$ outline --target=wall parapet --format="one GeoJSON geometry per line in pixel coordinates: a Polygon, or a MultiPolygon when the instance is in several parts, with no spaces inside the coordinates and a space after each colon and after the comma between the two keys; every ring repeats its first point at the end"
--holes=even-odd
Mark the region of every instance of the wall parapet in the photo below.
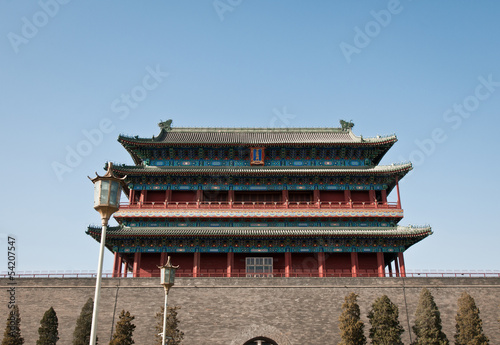
{"type": "MultiPolygon", "coordinates": [[[[178,278],[169,295],[169,305],[180,305],[179,317],[181,330],[186,334],[184,344],[206,344],[216,342],[222,344],[240,345],[253,337],[273,337],[278,344],[324,344],[338,341],[338,319],[344,298],[350,292],[358,293],[363,323],[368,324],[367,314],[374,300],[385,293],[398,307],[401,323],[405,329],[403,336],[404,343],[410,343],[409,328],[412,325],[420,291],[424,286],[431,291],[440,310],[443,323],[443,329],[449,340],[453,338],[457,299],[466,290],[474,299],[481,312],[484,330],[491,343],[500,343],[500,330],[498,326],[499,305],[491,302],[500,300],[500,278],[266,278],[178,278]]],[[[94,294],[95,278],[16,278],[16,303],[20,308],[22,321],[21,330],[27,343],[36,343],[38,326],[44,312],[52,306],[56,310],[60,323],[60,343],[70,343],[76,320],[85,301],[94,294]]],[[[155,315],[163,304],[164,292],[158,278],[106,278],[102,283],[98,336],[103,342],[107,342],[117,316],[122,309],[130,311],[136,318],[135,342],[139,344],[153,343],[155,315]]],[[[8,279],[0,279],[0,288],[12,287],[8,279]]],[[[7,315],[8,309],[6,304],[0,306],[0,315],[7,315]]]]}

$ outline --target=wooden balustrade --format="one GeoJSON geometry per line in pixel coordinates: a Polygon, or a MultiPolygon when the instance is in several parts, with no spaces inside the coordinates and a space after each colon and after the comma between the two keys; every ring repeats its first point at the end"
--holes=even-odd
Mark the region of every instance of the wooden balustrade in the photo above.
{"type": "Polygon", "coordinates": [[[287,208],[292,209],[312,209],[316,208],[327,209],[374,209],[378,208],[383,209],[392,208],[396,209],[399,208],[397,202],[345,202],[319,201],[321,202],[297,202],[293,201],[287,202],[277,202],[235,201],[231,202],[223,201],[206,201],[202,202],[196,201],[187,202],[183,201],[172,201],[168,202],[141,202],[129,204],[130,203],[121,203],[120,209],[167,209],[171,208],[178,209],[194,209],[198,208],[205,209],[279,209],[287,208]]]}

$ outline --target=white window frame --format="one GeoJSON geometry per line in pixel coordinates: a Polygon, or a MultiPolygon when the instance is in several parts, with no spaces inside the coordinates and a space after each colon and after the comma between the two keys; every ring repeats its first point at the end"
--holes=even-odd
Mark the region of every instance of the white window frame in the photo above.
{"type": "Polygon", "coordinates": [[[246,257],[246,263],[245,267],[246,277],[273,277],[273,257],[246,257]]]}

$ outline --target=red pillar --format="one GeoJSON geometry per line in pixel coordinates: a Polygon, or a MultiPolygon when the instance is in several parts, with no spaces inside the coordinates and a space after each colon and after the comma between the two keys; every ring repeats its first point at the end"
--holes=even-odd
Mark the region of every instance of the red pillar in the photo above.
{"type": "Polygon", "coordinates": [[[135,252],[134,256],[133,273],[133,277],[140,277],[140,269],[141,253],[139,252],[135,252]]]}
{"type": "Polygon", "coordinates": [[[357,277],[358,275],[358,253],[356,252],[351,252],[351,271],[352,277],[357,277]]]}
{"type": "Polygon", "coordinates": [[[285,252],[285,277],[290,277],[291,265],[292,265],[291,260],[291,252],[285,252]]]}
{"type": "Polygon", "coordinates": [[[316,190],[313,190],[313,202],[316,203],[319,208],[320,204],[320,191],[318,189],[314,189],[316,190]]]}
{"type": "Polygon", "coordinates": [[[381,193],[381,200],[382,198],[381,202],[385,205],[387,204],[387,190],[382,190],[381,193]]]}
{"type": "Polygon", "coordinates": [[[118,252],[115,252],[114,255],[114,260],[112,276],[114,278],[120,276],[118,275],[119,267],[118,269],[119,256],[118,252]]]}
{"type": "Polygon", "coordinates": [[[133,202],[133,196],[134,192],[133,194],[133,189],[129,189],[129,204],[132,204],[133,202]]]}
{"type": "Polygon", "coordinates": [[[374,207],[377,207],[377,203],[379,200],[376,201],[376,195],[375,190],[369,190],[369,195],[370,203],[374,205],[376,206],[374,207]]]}
{"type": "Polygon", "coordinates": [[[193,277],[197,277],[199,276],[199,272],[200,256],[200,252],[196,252],[194,253],[193,268],[193,277]]]}
{"type": "Polygon", "coordinates": [[[117,277],[121,277],[122,275],[122,266],[123,262],[122,257],[123,256],[119,255],[118,260],[118,272],[117,277]]]}
{"type": "Polygon", "coordinates": [[[400,252],[398,254],[399,263],[400,273],[401,277],[406,277],[405,266],[403,254],[404,253],[400,252]]]}
{"type": "Polygon", "coordinates": [[[400,210],[401,208],[401,203],[400,194],[399,185],[399,181],[398,177],[396,177],[396,181],[397,195],[397,205],[400,210]]]}
{"type": "Polygon", "coordinates": [[[146,192],[145,190],[141,190],[141,192],[140,196],[139,201],[141,205],[143,204],[145,200],[145,196],[146,192]]]}
{"type": "Polygon", "coordinates": [[[350,206],[352,209],[352,204],[350,204],[351,202],[351,191],[349,190],[344,190],[344,194],[345,202],[351,205],[350,206]]]}
{"type": "Polygon", "coordinates": [[[123,277],[127,277],[128,276],[128,272],[129,266],[128,262],[125,262],[124,267],[123,277]]]}
{"type": "Polygon", "coordinates": [[[167,260],[167,258],[168,254],[164,252],[161,252],[160,257],[160,264],[158,265],[162,266],[166,264],[167,260]]]}
{"type": "Polygon", "coordinates": [[[385,269],[384,256],[383,252],[377,252],[377,259],[378,273],[378,277],[385,277],[385,269]]]}
{"type": "Polygon", "coordinates": [[[325,275],[325,256],[324,252],[319,252],[318,255],[318,269],[319,277],[324,277],[325,275]]]}
{"type": "Polygon", "coordinates": [[[284,205],[288,205],[288,190],[284,189],[283,191],[282,189],[282,202],[284,205]]]}
{"type": "Polygon", "coordinates": [[[231,277],[232,273],[232,269],[234,265],[234,253],[232,252],[228,252],[227,255],[227,277],[231,277]]]}

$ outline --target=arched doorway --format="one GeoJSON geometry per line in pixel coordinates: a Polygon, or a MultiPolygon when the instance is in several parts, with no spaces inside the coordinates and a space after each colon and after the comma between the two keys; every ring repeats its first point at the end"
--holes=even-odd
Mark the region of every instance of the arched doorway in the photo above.
{"type": "Polygon", "coordinates": [[[270,339],[261,337],[260,337],[249,340],[243,345],[277,345],[277,343],[270,339]]]}
{"type": "Polygon", "coordinates": [[[246,327],[246,328],[238,330],[232,337],[231,345],[292,345],[287,336],[287,335],[282,332],[274,326],[266,325],[258,325],[254,324],[246,327]]]}

